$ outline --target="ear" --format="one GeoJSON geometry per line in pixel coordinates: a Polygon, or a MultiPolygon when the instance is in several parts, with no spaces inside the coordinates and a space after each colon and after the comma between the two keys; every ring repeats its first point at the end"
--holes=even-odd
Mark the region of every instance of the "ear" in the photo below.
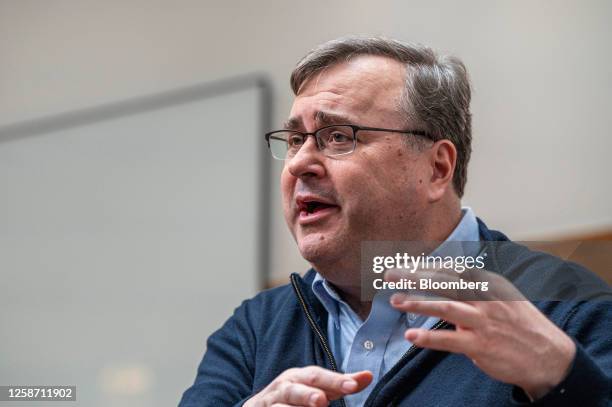
{"type": "Polygon", "coordinates": [[[428,197],[430,202],[435,202],[439,200],[446,194],[448,190],[453,188],[452,183],[457,156],[457,150],[453,143],[445,139],[436,142],[429,150],[429,162],[431,170],[431,177],[428,186],[428,197]]]}

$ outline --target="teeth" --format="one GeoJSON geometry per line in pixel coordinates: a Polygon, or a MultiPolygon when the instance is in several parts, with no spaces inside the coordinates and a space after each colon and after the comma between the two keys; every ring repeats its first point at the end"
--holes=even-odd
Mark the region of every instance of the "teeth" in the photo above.
{"type": "Polygon", "coordinates": [[[306,202],[302,201],[299,205],[299,210],[308,214],[312,214],[317,211],[320,210],[333,206],[333,205],[317,201],[308,201],[306,202]]]}

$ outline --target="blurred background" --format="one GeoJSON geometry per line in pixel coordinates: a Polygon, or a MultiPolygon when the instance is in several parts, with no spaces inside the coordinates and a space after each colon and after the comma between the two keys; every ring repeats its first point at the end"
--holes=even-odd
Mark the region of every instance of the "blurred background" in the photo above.
{"type": "Polygon", "coordinates": [[[282,219],[278,181],[280,166],[264,153],[263,131],[281,126],[293,101],[287,79],[294,65],[309,49],[324,41],[348,34],[381,35],[428,45],[461,58],[468,67],[473,86],[473,150],[464,205],[471,206],[487,224],[517,240],[612,239],[612,190],[610,181],[612,66],[612,3],[608,1],[368,1],[164,1],[0,0],[0,319],[0,385],[77,384],[77,406],[164,406],[177,404],[183,390],[191,384],[208,335],[226,319],[238,304],[265,286],[283,283],[291,272],[303,272],[308,266],[300,257],[282,219]]]}

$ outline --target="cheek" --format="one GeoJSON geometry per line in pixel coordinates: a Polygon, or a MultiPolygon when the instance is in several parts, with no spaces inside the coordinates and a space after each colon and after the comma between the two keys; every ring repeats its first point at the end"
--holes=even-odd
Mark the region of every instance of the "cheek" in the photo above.
{"type": "Polygon", "coordinates": [[[420,189],[425,184],[426,170],[426,161],[424,156],[408,151],[406,147],[399,147],[394,149],[394,153],[387,160],[391,165],[386,166],[385,171],[381,176],[385,177],[394,184],[396,189],[404,189],[413,192],[420,189]]]}
{"type": "MultiPolygon", "coordinates": [[[[344,185],[344,191],[347,195],[357,198],[357,205],[360,209],[371,214],[391,208],[399,208],[413,205],[422,193],[425,182],[418,160],[410,159],[402,152],[401,156],[388,154],[384,159],[375,160],[371,159],[367,167],[356,169],[351,178],[344,185]]],[[[397,153],[397,148],[392,152],[397,153]]]]}
{"type": "Polygon", "coordinates": [[[387,199],[389,186],[388,180],[381,180],[378,176],[377,172],[373,171],[366,166],[355,166],[340,173],[332,180],[336,190],[341,200],[340,203],[343,209],[344,214],[353,220],[352,222],[363,220],[371,217],[373,212],[387,199]]]}
{"type": "Polygon", "coordinates": [[[284,209],[286,213],[289,209],[290,205],[293,195],[293,191],[295,183],[295,178],[285,169],[283,169],[280,179],[280,186],[282,198],[283,209],[284,209]]]}

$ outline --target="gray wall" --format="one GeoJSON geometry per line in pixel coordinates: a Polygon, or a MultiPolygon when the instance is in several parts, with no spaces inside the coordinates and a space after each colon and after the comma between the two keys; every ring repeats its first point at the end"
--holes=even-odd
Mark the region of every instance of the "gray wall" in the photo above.
{"type": "Polygon", "coordinates": [[[77,406],[151,407],[173,405],[194,376],[195,365],[204,350],[205,339],[229,317],[235,307],[244,299],[256,294],[260,284],[257,273],[261,235],[256,229],[260,215],[258,204],[261,152],[256,156],[260,90],[252,80],[239,90],[210,98],[207,87],[192,95],[198,99],[161,97],[156,104],[141,101],[119,111],[123,115],[102,120],[104,109],[88,113],[89,120],[76,126],[64,127],[41,134],[0,140],[0,316],[0,383],[17,385],[68,384],[77,386],[77,406]]]}

